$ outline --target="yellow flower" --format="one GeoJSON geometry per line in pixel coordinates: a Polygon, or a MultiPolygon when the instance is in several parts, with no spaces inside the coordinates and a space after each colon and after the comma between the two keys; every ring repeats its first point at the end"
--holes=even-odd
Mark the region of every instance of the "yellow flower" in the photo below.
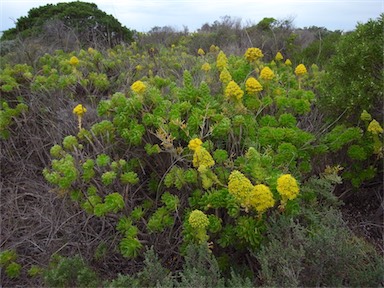
{"type": "Polygon", "coordinates": [[[373,134],[377,135],[378,134],[383,133],[383,129],[380,125],[376,120],[372,120],[368,126],[367,131],[372,133],[373,134]]]}
{"type": "Polygon", "coordinates": [[[235,81],[230,81],[226,88],[224,93],[226,97],[227,100],[232,99],[236,101],[240,101],[242,98],[244,93],[235,81]]]}
{"type": "Polygon", "coordinates": [[[263,90],[263,88],[261,84],[253,77],[251,77],[247,79],[245,84],[246,88],[246,92],[250,94],[254,94],[263,90]]]}
{"type": "Polygon", "coordinates": [[[285,174],[281,176],[280,176],[277,181],[277,190],[282,197],[284,203],[285,202],[289,199],[290,200],[291,200],[295,199],[298,195],[299,191],[299,188],[296,179],[289,174],[285,174]]]}
{"type": "Polygon", "coordinates": [[[290,66],[292,65],[292,61],[291,63],[290,59],[288,59],[285,61],[285,65],[290,66]]]}
{"type": "Polygon", "coordinates": [[[263,57],[264,56],[262,52],[259,48],[248,48],[245,53],[245,57],[249,62],[253,62],[263,57]]]}
{"type": "Polygon", "coordinates": [[[360,119],[364,121],[371,121],[372,119],[371,115],[365,110],[364,109],[360,116],[360,119]]]}
{"type": "Polygon", "coordinates": [[[199,210],[195,210],[191,212],[189,216],[188,221],[192,228],[197,229],[205,229],[209,224],[209,220],[205,213],[199,210]]]}
{"type": "Polygon", "coordinates": [[[201,48],[198,49],[198,54],[201,56],[205,55],[205,53],[203,49],[201,48]]]}
{"type": "Polygon", "coordinates": [[[189,149],[194,151],[204,143],[198,138],[193,138],[195,139],[190,140],[188,146],[189,149]]]}
{"type": "Polygon", "coordinates": [[[80,117],[82,117],[87,110],[82,104],[78,104],[73,110],[73,113],[79,116],[80,117]]]}
{"type": "Polygon", "coordinates": [[[302,76],[306,74],[307,73],[307,69],[306,68],[303,64],[299,64],[295,69],[295,71],[294,71],[297,76],[302,76]]]}
{"type": "Polygon", "coordinates": [[[220,80],[223,84],[227,84],[232,80],[232,76],[231,75],[227,69],[228,68],[223,68],[223,70],[221,71],[219,79],[220,79],[220,80]]]}
{"type": "Polygon", "coordinates": [[[268,67],[264,67],[261,71],[260,74],[260,78],[264,80],[272,80],[274,77],[275,76],[272,70],[268,67]]]}
{"type": "Polygon", "coordinates": [[[229,177],[228,188],[228,190],[243,207],[249,208],[250,203],[249,202],[250,198],[249,197],[254,188],[254,187],[249,179],[239,171],[237,170],[233,170],[235,171],[232,171],[229,177]]]}
{"type": "Polygon", "coordinates": [[[134,68],[138,71],[141,71],[143,68],[143,66],[139,64],[140,65],[138,65],[134,68]]]}
{"type": "Polygon", "coordinates": [[[259,185],[255,185],[251,193],[250,198],[250,205],[255,208],[258,212],[260,214],[264,213],[266,210],[274,206],[275,205],[275,201],[273,197],[273,195],[270,189],[266,185],[260,184],[259,185]]]}
{"type": "Polygon", "coordinates": [[[276,56],[275,54],[275,59],[276,61],[280,61],[283,60],[283,55],[279,52],[277,52],[276,56]]]}
{"type": "Polygon", "coordinates": [[[196,147],[193,157],[193,166],[197,168],[203,166],[206,168],[212,167],[215,163],[212,157],[208,151],[203,147],[201,146],[197,146],[199,147],[196,147]]]}
{"type": "Polygon", "coordinates": [[[76,56],[72,56],[69,61],[69,64],[73,65],[71,66],[76,66],[79,62],[78,58],[76,56]]]}
{"type": "Polygon", "coordinates": [[[219,47],[212,44],[210,47],[210,49],[209,49],[211,53],[213,53],[218,52],[220,48],[219,47]]]}
{"type": "Polygon", "coordinates": [[[222,70],[227,67],[227,61],[228,61],[226,56],[223,51],[220,51],[217,57],[216,65],[219,71],[223,71],[222,70]]]}
{"type": "Polygon", "coordinates": [[[134,82],[131,86],[131,88],[135,93],[140,94],[144,93],[146,89],[146,85],[141,81],[138,81],[134,82]]]}
{"type": "Polygon", "coordinates": [[[95,50],[91,47],[89,47],[87,51],[88,51],[89,54],[94,54],[95,52],[95,50]]]}
{"type": "Polygon", "coordinates": [[[205,62],[202,66],[201,69],[206,72],[210,71],[211,67],[209,63],[205,62]]]}

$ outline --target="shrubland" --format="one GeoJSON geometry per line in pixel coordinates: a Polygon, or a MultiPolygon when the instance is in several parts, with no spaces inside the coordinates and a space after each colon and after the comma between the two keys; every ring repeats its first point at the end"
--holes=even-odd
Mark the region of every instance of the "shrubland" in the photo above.
{"type": "MultiPolygon", "coordinates": [[[[0,122],[2,181],[2,236],[0,260],[2,281],[8,286],[23,281],[29,285],[131,287],[143,286],[192,287],[253,286],[382,286],[383,263],[380,252],[365,239],[354,233],[346,223],[341,212],[344,197],[361,193],[371,184],[376,197],[372,207],[380,215],[382,201],[375,193],[382,185],[382,115],[374,108],[381,94],[373,94],[354,108],[355,117],[346,119],[340,111],[342,99],[329,96],[338,74],[352,71],[335,68],[341,55],[336,54],[330,62],[330,70],[323,70],[315,64],[305,65],[298,59],[289,59],[277,48],[269,59],[260,48],[249,46],[234,53],[224,52],[216,43],[190,51],[181,43],[149,46],[134,42],[105,49],[88,48],[71,51],[57,50],[34,59],[33,64],[13,63],[9,53],[2,58],[0,78],[1,99],[0,122]]],[[[383,24],[380,19],[356,26],[356,30],[342,39],[337,49],[342,49],[354,36],[373,33],[369,26],[383,24]]],[[[267,19],[257,29],[269,29],[274,22],[267,19]]],[[[366,56],[351,54],[369,60],[372,50],[365,49],[366,56]]],[[[366,46],[378,44],[367,36],[366,46]]],[[[339,84],[339,91],[350,88],[339,84]]]]}

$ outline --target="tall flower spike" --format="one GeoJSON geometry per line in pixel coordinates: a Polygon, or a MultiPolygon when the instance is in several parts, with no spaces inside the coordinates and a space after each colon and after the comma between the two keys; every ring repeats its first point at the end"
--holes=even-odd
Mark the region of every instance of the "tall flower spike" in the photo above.
{"type": "Polygon", "coordinates": [[[283,54],[282,56],[281,52],[277,52],[276,56],[275,54],[275,59],[276,61],[280,61],[283,60],[283,54]]]}
{"type": "Polygon", "coordinates": [[[260,78],[264,80],[272,80],[274,77],[275,76],[272,70],[268,67],[264,67],[261,71],[260,74],[260,78]]]}
{"type": "Polygon", "coordinates": [[[295,199],[298,196],[299,192],[299,188],[297,182],[295,178],[289,174],[285,174],[281,176],[280,176],[277,181],[277,189],[278,193],[282,196],[282,202],[285,203],[288,199],[291,200],[295,199]]]}
{"type": "Polygon", "coordinates": [[[307,73],[307,69],[306,68],[303,64],[299,64],[295,69],[295,74],[300,77],[301,76],[305,75],[307,73]]]}
{"type": "Polygon", "coordinates": [[[82,118],[84,114],[85,114],[87,110],[82,104],[78,104],[73,110],[73,113],[78,116],[78,126],[79,130],[81,130],[82,122],[82,118]]]}
{"type": "Polygon", "coordinates": [[[246,88],[246,92],[249,94],[256,94],[258,92],[262,91],[263,89],[262,85],[253,77],[251,77],[247,79],[245,84],[246,88]]]}
{"type": "Polygon", "coordinates": [[[254,62],[263,57],[264,56],[262,52],[259,48],[248,48],[245,53],[244,57],[250,62],[254,62]]]}
{"type": "Polygon", "coordinates": [[[226,97],[227,100],[231,99],[237,102],[241,100],[244,94],[244,93],[235,81],[230,81],[226,88],[224,93],[226,97]]]}

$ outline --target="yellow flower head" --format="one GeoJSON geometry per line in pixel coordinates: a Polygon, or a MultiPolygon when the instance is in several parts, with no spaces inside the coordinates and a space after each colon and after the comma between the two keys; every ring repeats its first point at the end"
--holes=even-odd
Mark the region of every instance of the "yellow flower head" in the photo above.
{"type": "Polygon", "coordinates": [[[262,52],[259,48],[248,48],[245,53],[244,57],[248,60],[246,61],[253,62],[263,57],[264,56],[262,52]]]}
{"type": "Polygon", "coordinates": [[[282,197],[283,201],[286,201],[287,199],[291,200],[295,199],[298,195],[299,191],[299,188],[297,182],[295,178],[289,174],[285,174],[281,176],[280,176],[277,181],[277,190],[282,197]]]}
{"type": "Polygon", "coordinates": [[[196,147],[200,147],[203,143],[199,138],[195,138],[191,140],[190,139],[188,146],[189,149],[194,151],[198,148],[196,147]]]}
{"type": "Polygon", "coordinates": [[[250,205],[255,208],[258,212],[260,214],[264,213],[266,210],[274,206],[275,205],[275,201],[273,197],[273,195],[270,189],[266,185],[260,184],[259,185],[255,185],[251,193],[250,198],[250,205]]]}
{"type": "Polygon", "coordinates": [[[274,77],[275,76],[273,72],[270,68],[266,66],[266,67],[263,68],[260,73],[260,78],[264,80],[272,80],[274,77]]]}
{"type": "Polygon", "coordinates": [[[290,66],[292,65],[292,61],[291,63],[290,59],[288,59],[285,61],[285,65],[290,66]]]}
{"type": "Polygon", "coordinates": [[[383,133],[383,129],[380,125],[376,120],[372,120],[368,126],[367,131],[377,135],[378,134],[383,133]]]}
{"type": "Polygon", "coordinates": [[[230,81],[226,88],[224,93],[226,97],[227,100],[232,99],[236,101],[240,101],[242,98],[244,93],[235,81],[230,81]]]}
{"type": "Polygon", "coordinates": [[[254,94],[263,90],[263,88],[261,84],[253,77],[251,77],[247,79],[245,84],[246,88],[246,92],[250,94],[254,94]]]}
{"type": "Polygon", "coordinates": [[[221,71],[219,79],[220,79],[220,80],[223,84],[227,84],[232,80],[232,76],[231,75],[227,69],[228,68],[225,68],[221,71]]]}
{"type": "Polygon", "coordinates": [[[198,49],[198,54],[201,56],[205,55],[205,53],[203,49],[201,48],[198,49]]]}
{"type": "Polygon", "coordinates": [[[198,146],[195,150],[193,157],[193,166],[197,168],[203,166],[206,168],[212,167],[215,163],[212,157],[208,151],[203,147],[202,146],[198,146]]]}
{"type": "Polygon", "coordinates": [[[209,63],[205,62],[202,66],[201,69],[206,72],[210,71],[211,69],[211,67],[209,63]]]}
{"type": "Polygon", "coordinates": [[[283,60],[283,54],[282,56],[281,52],[277,52],[276,56],[275,54],[275,59],[276,61],[280,61],[283,60]]]}
{"type": "Polygon", "coordinates": [[[372,119],[371,115],[365,110],[364,109],[360,116],[360,119],[364,121],[371,121],[372,119]]]}
{"type": "Polygon", "coordinates": [[[209,220],[205,213],[199,210],[195,210],[191,212],[189,216],[188,221],[192,228],[197,229],[205,229],[209,224],[209,220]]]}
{"type": "Polygon", "coordinates": [[[243,207],[249,207],[249,197],[254,187],[249,179],[243,174],[239,171],[237,170],[233,170],[235,171],[232,171],[229,177],[228,188],[228,190],[243,207]]]}
{"type": "Polygon", "coordinates": [[[79,61],[77,57],[76,56],[72,56],[69,61],[69,65],[70,63],[73,67],[74,66],[78,65],[79,61]]]}
{"type": "Polygon", "coordinates": [[[82,117],[87,110],[82,104],[78,104],[73,110],[73,113],[81,117],[82,117]]]}
{"type": "Polygon", "coordinates": [[[225,68],[226,68],[228,64],[227,63],[228,61],[226,56],[224,52],[222,51],[220,51],[217,57],[216,65],[219,71],[221,71],[225,68]]]}
{"type": "Polygon", "coordinates": [[[88,51],[89,54],[94,54],[95,53],[95,49],[94,49],[91,47],[89,47],[87,51],[88,51]]]}
{"type": "Polygon", "coordinates": [[[146,85],[141,81],[138,81],[134,82],[131,86],[131,88],[135,93],[140,94],[144,93],[146,89],[146,85]]]}
{"type": "Polygon", "coordinates": [[[211,53],[215,53],[215,52],[219,51],[220,48],[219,47],[212,44],[210,47],[210,49],[209,49],[211,53]]]}
{"type": "Polygon", "coordinates": [[[306,68],[303,64],[299,64],[295,69],[295,71],[294,71],[297,76],[302,76],[306,74],[307,73],[307,69],[306,68]]]}

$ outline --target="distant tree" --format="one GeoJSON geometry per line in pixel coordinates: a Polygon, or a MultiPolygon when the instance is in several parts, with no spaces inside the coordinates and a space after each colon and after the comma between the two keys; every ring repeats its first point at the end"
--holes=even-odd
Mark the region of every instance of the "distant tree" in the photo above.
{"type": "Polygon", "coordinates": [[[51,4],[32,9],[28,12],[28,16],[19,18],[16,23],[16,27],[5,31],[0,40],[12,40],[19,36],[23,39],[29,37],[40,37],[48,23],[58,23],[67,29],[75,32],[79,41],[84,44],[96,43],[107,45],[111,47],[122,42],[132,42],[133,32],[124,26],[116,19],[111,15],[109,15],[99,9],[96,4],[78,1],[75,2],[59,3],[55,5],[51,4]]]}

